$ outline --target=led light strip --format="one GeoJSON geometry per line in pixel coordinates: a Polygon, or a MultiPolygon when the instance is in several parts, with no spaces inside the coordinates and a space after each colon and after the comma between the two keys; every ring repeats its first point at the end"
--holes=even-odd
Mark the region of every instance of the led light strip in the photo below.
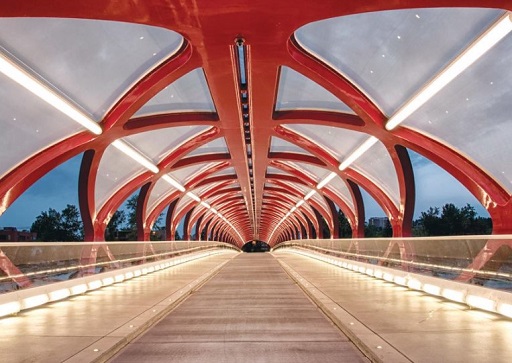
{"type": "Polygon", "coordinates": [[[6,294],[0,295],[0,317],[18,313],[19,311],[40,306],[47,303],[64,299],[70,296],[77,295],[106,286],[157,271],[216,254],[225,253],[225,249],[218,251],[214,250],[183,256],[175,257],[165,261],[154,262],[149,264],[126,268],[121,270],[105,272],[100,275],[90,276],[56,283],[13,292],[6,294]]]}
{"type": "Polygon", "coordinates": [[[392,130],[419,108],[448,84],[456,77],[465,70],[508,34],[512,29],[512,17],[508,12],[503,16],[451,63],[446,67],[429,83],[414,96],[387,121],[386,126],[386,130],[392,130]]]}
{"type": "Polygon", "coordinates": [[[472,307],[512,318],[512,298],[509,293],[471,285],[449,280],[444,280],[434,277],[421,275],[363,263],[324,255],[295,248],[287,248],[278,251],[297,254],[316,259],[336,266],[342,268],[357,272],[415,290],[422,291],[431,295],[442,297],[451,301],[468,305],[472,307]]]}
{"type": "Polygon", "coordinates": [[[86,128],[94,134],[99,135],[103,132],[99,124],[85,114],[74,105],[40,80],[33,76],[25,69],[10,59],[7,55],[0,51],[0,72],[29,91],[54,108],[66,115],[86,128]]]}

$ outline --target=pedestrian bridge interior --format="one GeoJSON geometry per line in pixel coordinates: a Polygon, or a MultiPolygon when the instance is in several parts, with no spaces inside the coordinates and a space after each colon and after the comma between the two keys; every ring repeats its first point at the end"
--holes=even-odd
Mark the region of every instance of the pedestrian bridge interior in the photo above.
{"type": "Polygon", "coordinates": [[[3,145],[0,154],[0,216],[36,182],[70,159],[81,155],[77,192],[85,239],[82,243],[0,243],[0,328],[0,361],[82,362],[87,361],[198,361],[240,362],[387,361],[392,362],[479,361],[505,362],[512,354],[512,142],[512,7],[507,1],[368,1],[362,2],[312,1],[98,1],[80,2],[31,0],[0,2],[0,121],[3,145]],[[412,159],[417,154],[453,176],[487,211],[492,221],[492,236],[411,237],[418,190],[412,159]],[[137,194],[137,242],[105,242],[105,231],[114,213],[133,195],[137,194]],[[392,238],[365,239],[365,193],[383,210],[391,225],[392,238]],[[161,214],[165,216],[165,242],[150,241],[152,228],[161,214]],[[340,239],[339,210],[346,216],[353,238],[340,239]],[[177,230],[181,228],[184,241],[174,241],[177,230]],[[240,253],[270,249],[271,253],[240,253]]]}

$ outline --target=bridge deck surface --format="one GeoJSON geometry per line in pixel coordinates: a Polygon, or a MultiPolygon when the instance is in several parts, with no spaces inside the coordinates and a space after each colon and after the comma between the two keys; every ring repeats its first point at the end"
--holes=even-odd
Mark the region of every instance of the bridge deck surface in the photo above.
{"type": "Polygon", "coordinates": [[[114,363],[145,362],[278,362],[363,362],[368,361],[353,344],[329,321],[288,276],[271,254],[240,254],[228,263],[210,280],[167,316],[113,359],[114,363]]]}
{"type": "MultiPolygon", "coordinates": [[[[394,348],[410,361],[417,362],[486,362],[501,363],[510,362],[512,355],[512,320],[494,314],[472,309],[465,305],[455,303],[350,271],[313,259],[289,253],[277,253],[276,258],[290,268],[289,272],[298,273],[297,280],[320,305],[337,315],[344,326],[343,330],[350,336],[349,330],[353,331],[359,341],[377,354],[386,346],[394,348]]],[[[397,358],[385,360],[395,362],[397,358]]]]}

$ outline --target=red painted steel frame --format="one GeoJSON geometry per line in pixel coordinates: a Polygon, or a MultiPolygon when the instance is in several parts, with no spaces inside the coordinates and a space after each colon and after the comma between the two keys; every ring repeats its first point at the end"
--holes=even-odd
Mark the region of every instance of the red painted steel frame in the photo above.
{"type": "MultiPolygon", "coordinates": [[[[226,186],[227,178],[204,175],[187,184],[187,189],[211,184],[220,197],[211,204],[232,221],[245,240],[268,239],[276,225],[298,196],[282,185],[281,191],[274,190],[270,193],[264,185],[270,181],[267,169],[269,165],[281,166],[292,160],[311,163],[337,173],[348,186],[353,198],[354,210],[326,188],[321,192],[341,208],[349,220],[355,237],[362,237],[364,224],[364,209],[359,187],[369,191],[389,217],[396,237],[410,235],[415,196],[413,172],[405,147],[422,154],[446,170],[464,185],[487,209],[493,218],[493,233],[512,233],[512,203],[510,194],[477,165],[451,148],[416,131],[401,126],[390,132],[383,128],[387,118],[365,93],[336,71],[299,47],[293,36],[295,30],[311,22],[333,17],[372,11],[426,7],[482,7],[512,9],[510,2],[505,0],[440,0],[432,1],[422,0],[345,2],[326,0],[321,3],[284,0],[278,2],[266,0],[244,3],[243,8],[237,0],[197,0],[192,7],[189,2],[173,2],[150,0],[123,5],[117,1],[93,0],[82,2],[55,0],[10,1],[0,2],[0,14],[5,17],[54,17],[108,20],[139,23],[171,29],[182,34],[185,40],[180,50],[139,80],[132,88],[126,91],[101,122],[104,134],[97,136],[84,132],[41,150],[0,179],[0,212],[4,211],[29,187],[46,173],[75,155],[84,153],[80,175],[79,198],[87,241],[101,241],[111,215],[131,193],[147,184],[138,217],[140,222],[139,239],[147,239],[147,233],[155,218],[169,204],[167,236],[173,238],[177,223],[197,205],[191,202],[180,212],[175,208],[184,193],[174,192],[146,214],[145,208],[152,188],[163,174],[183,166],[214,161],[225,162],[234,168],[240,188],[221,190],[226,186]],[[159,165],[161,172],[155,175],[147,171],[120,186],[103,206],[97,206],[94,197],[97,170],[105,149],[116,139],[142,132],[185,125],[209,125],[211,130],[180,146],[159,165]],[[390,153],[398,179],[400,199],[398,206],[387,196],[382,187],[350,168],[342,172],[337,169],[339,162],[320,145],[285,129],[286,124],[307,124],[326,125],[360,131],[377,137],[390,153]],[[216,113],[185,113],[132,118],[136,111],[162,89],[192,70],[200,67],[204,70],[216,109],[216,113]],[[274,112],[281,66],[290,67],[328,90],[354,110],[356,115],[318,111],[296,111],[274,112]],[[251,183],[240,105],[240,88],[237,84],[238,67],[233,42],[238,38],[245,39],[248,73],[253,179],[251,183]],[[230,155],[186,157],[189,152],[218,137],[224,137],[230,155]],[[311,155],[269,152],[271,137],[280,137],[307,150],[311,155]],[[242,202],[233,206],[221,201],[235,195],[242,202]]],[[[191,214],[191,225],[203,215],[198,231],[205,226],[207,234],[233,242],[239,239],[224,222],[204,210],[191,214]]],[[[307,213],[281,225],[270,243],[295,235],[306,219],[317,219],[307,213]]],[[[279,180],[300,181],[313,185],[301,171],[286,170],[295,176],[279,177],[279,180]]],[[[336,221],[331,204],[328,209],[316,206],[332,229],[336,221]]],[[[477,263],[482,266],[487,259],[483,254],[477,263]]],[[[213,198],[214,194],[204,194],[200,198],[213,198]]]]}

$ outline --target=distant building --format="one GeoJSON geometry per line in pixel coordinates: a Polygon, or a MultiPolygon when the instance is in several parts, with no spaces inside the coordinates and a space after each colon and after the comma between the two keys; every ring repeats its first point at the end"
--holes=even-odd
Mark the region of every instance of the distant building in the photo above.
{"type": "Polygon", "coordinates": [[[369,223],[368,224],[375,227],[384,229],[386,226],[388,222],[388,218],[386,217],[373,217],[369,219],[369,223]]]}
{"type": "Polygon", "coordinates": [[[37,238],[37,233],[31,232],[26,230],[18,231],[16,227],[6,227],[0,230],[0,242],[14,242],[35,241],[37,238]]]}

